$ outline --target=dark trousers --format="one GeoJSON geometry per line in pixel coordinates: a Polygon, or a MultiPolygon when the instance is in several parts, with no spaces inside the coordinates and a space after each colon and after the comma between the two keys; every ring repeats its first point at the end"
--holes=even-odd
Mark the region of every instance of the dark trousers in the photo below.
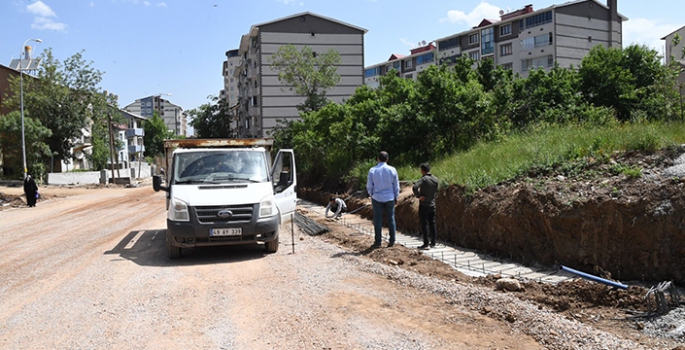
{"type": "Polygon", "coordinates": [[[382,238],[382,232],[383,216],[384,212],[388,221],[389,229],[389,243],[394,243],[396,238],[396,228],[394,211],[395,207],[395,202],[394,200],[386,202],[380,202],[372,199],[373,214],[373,218],[375,235],[375,244],[380,245],[382,238]]]}
{"type": "Polygon", "coordinates": [[[436,241],[437,233],[435,217],[436,217],[436,208],[432,206],[419,205],[419,216],[421,231],[422,231],[423,241],[425,245],[429,245],[429,238],[430,240],[430,244],[435,245],[436,241]]]}

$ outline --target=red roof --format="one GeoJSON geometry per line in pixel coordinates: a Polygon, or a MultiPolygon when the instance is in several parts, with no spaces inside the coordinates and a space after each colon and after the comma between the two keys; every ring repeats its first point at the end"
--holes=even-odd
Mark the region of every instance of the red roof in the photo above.
{"type": "Polygon", "coordinates": [[[404,56],[405,55],[397,54],[392,54],[388,60],[389,61],[390,61],[403,58],[404,56]]]}

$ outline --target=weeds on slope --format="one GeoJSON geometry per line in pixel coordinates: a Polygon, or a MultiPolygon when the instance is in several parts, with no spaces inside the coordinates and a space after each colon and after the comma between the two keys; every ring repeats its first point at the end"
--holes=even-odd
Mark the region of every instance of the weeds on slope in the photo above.
{"type": "MultiPolygon", "coordinates": [[[[679,144],[685,143],[685,122],[657,122],[655,123],[640,123],[593,127],[575,126],[542,126],[524,133],[515,134],[494,142],[480,143],[467,151],[457,153],[433,162],[433,173],[443,180],[445,184],[456,184],[465,186],[468,192],[513,179],[519,176],[533,172],[548,172],[558,168],[567,173],[573,173],[583,161],[609,161],[612,153],[629,151],[653,151],[679,144]]],[[[418,165],[398,167],[400,180],[414,180],[420,177],[418,165]]],[[[640,176],[633,169],[631,176],[640,176]]]]}

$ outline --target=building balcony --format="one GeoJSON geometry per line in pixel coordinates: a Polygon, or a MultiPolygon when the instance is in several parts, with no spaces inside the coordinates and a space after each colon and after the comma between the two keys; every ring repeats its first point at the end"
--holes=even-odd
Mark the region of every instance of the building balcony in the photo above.
{"type": "Polygon", "coordinates": [[[125,130],[125,137],[127,138],[140,137],[144,136],[144,129],[140,128],[133,128],[125,130]]]}
{"type": "Polygon", "coordinates": [[[140,145],[129,145],[128,148],[128,153],[133,154],[134,154],[145,151],[145,147],[140,145]]]}

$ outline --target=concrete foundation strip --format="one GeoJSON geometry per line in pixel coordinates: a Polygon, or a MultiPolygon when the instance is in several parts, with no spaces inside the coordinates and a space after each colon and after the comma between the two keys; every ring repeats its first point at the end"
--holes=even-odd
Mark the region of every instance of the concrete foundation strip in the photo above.
{"type": "MultiPolygon", "coordinates": [[[[423,252],[427,256],[439,260],[467,275],[479,277],[490,275],[500,275],[504,277],[511,277],[555,284],[573,279],[574,275],[555,269],[544,269],[536,270],[513,262],[483,254],[479,254],[473,251],[450,245],[445,242],[440,242],[440,247],[423,252]]],[[[343,216],[336,222],[341,226],[350,228],[358,232],[350,235],[374,235],[373,225],[367,220],[350,216],[343,216]]],[[[415,236],[407,235],[397,232],[396,242],[410,248],[416,248],[422,245],[423,241],[415,236]]],[[[298,205],[323,216],[325,212],[325,208],[314,203],[299,199],[298,205]]],[[[382,240],[387,241],[387,237],[383,235],[382,240]]]]}

